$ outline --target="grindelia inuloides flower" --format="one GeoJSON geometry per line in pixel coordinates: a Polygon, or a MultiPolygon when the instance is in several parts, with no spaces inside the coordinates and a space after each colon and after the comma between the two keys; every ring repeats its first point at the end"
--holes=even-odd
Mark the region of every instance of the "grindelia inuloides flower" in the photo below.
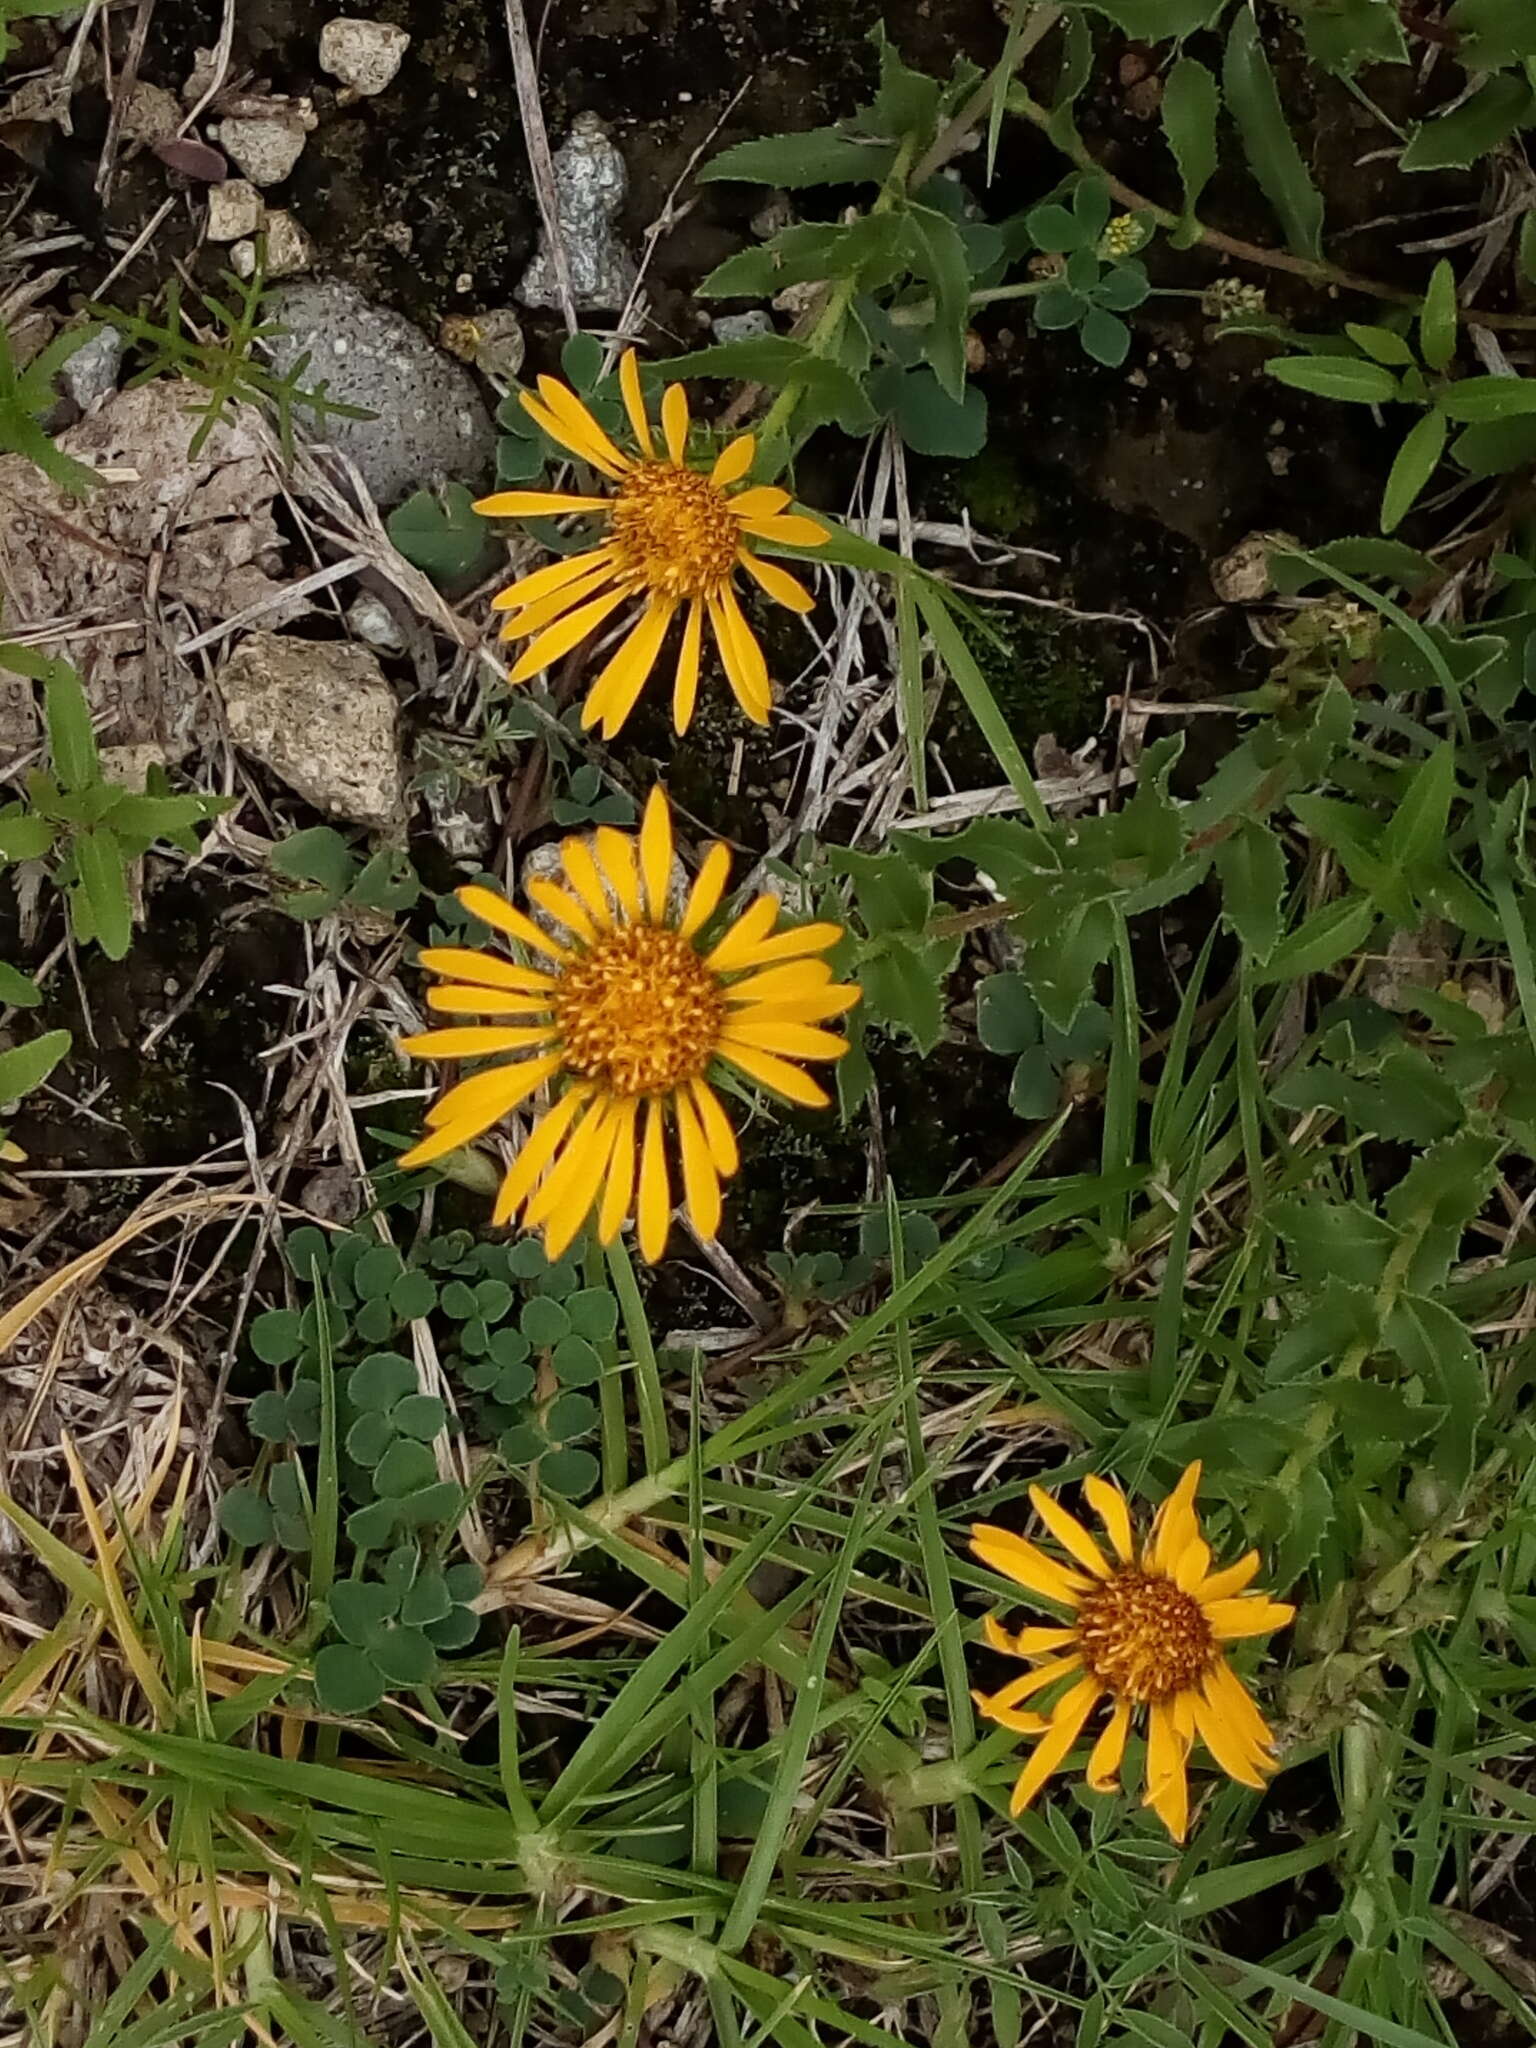
{"type": "Polygon", "coordinates": [[[474,509],[491,518],[530,518],[581,512],[603,517],[609,531],[601,545],[542,567],[498,594],[494,606],[508,614],[500,637],[529,643],[509,673],[511,682],[524,682],[576,647],[624,605],[640,605],[629,633],[593,683],[582,714],[585,728],[600,722],[605,739],[619,732],[649,678],[676,617],[683,621],[673,688],[674,728],[685,733],[694,712],[706,620],[718,647],[729,682],[745,714],[757,724],[767,724],[772,693],[765,657],[735,594],[735,571],[742,568],[772,599],[800,613],[812,610],[814,599],[795,577],[748,545],[754,539],[812,548],[827,541],[827,530],[810,518],[788,511],[790,493],[774,485],[742,488],[756,454],[755,436],[744,434],[727,445],[707,472],[688,464],[689,403],[680,385],[669,386],[660,409],[664,449],[659,450],[643,399],[635,353],[627,350],[620,363],[620,385],[639,456],[623,452],[572,390],[547,375],[521,402],[543,431],[617,486],[611,497],[519,490],[502,491],[479,501],[474,509]]]}
{"type": "Polygon", "coordinates": [[[1276,1768],[1269,1730],[1224,1654],[1229,1642],[1268,1634],[1290,1622],[1295,1607],[1246,1590],[1260,1567],[1256,1550],[1216,1571],[1193,1505],[1202,1466],[1195,1461],[1156,1512],[1148,1539],[1137,1551],[1127,1502],[1116,1484],[1087,1477],[1083,1491],[1107,1533],[1113,1555],[1108,1560],[1088,1529],[1041,1488],[1030,1487],[1030,1501],[1072,1562],[1064,1565],[1024,1538],[996,1526],[974,1524],[970,1544],[983,1563],[1044,1599],[1073,1611],[1071,1624],[1008,1632],[988,1615],[985,1636],[992,1648],[1033,1661],[1036,1668],[991,1695],[975,1694],[981,1713],[1005,1727],[1040,1737],[1014,1788],[1012,1812],[1022,1812],[1063,1762],[1098,1703],[1107,1697],[1112,1709],[1087,1761],[1087,1782],[1097,1792],[1115,1788],[1133,1714],[1147,1710],[1145,1804],[1155,1810],[1175,1840],[1184,1840],[1190,1811],[1186,1764],[1195,1735],[1229,1777],[1259,1790],[1276,1768]],[[1024,1702],[1060,1682],[1065,1688],[1047,1715],[1025,1709],[1024,1702]]]}
{"type": "Polygon", "coordinates": [[[662,1255],[673,1207],[673,1151],[690,1220],[704,1239],[716,1235],[722,1212],[721,1184],[740,1164],[736,1138],[710,1077],[718,1063],[802,1106],[826,1107],[830,1098],[796,1061],[839,1059],[848,1043],[823,1027],[858,1001],[858,987],[835,984],[822,955],[842,937],[841,927],[824,921],[778,931],[779,899],[761,894],[711,944],[703,937],[723,897],[731,860],[723,844],[710,846],[678,918],[668,908],[674,838],[666,799],[658,788],[649,797],[638,837],[608,827],[562,843],[564,884],[532,878],[527,895],[566,936],[555,937],[488,887],[471,885],[457,892],[464,907],[538,960],[536,967],[468,947],[425,949],[421,964],[447,981],[428,990],[428,1006],[439,1013],[493,1021],[451,1026],[404,1039],[402,1050],[430,1060],[514,1056],[451,1086],[428,1113],[429,1134],[399,1161],[404,1168],[424,1164],[473,1141],[548,1083],[554,1095],[506,1173],[493,1221],[543,1228],[551,1258],[561,1255],[596,1208],[599,1239],[609,1244],[633,1212],[646,1260],[662,1255]]]}

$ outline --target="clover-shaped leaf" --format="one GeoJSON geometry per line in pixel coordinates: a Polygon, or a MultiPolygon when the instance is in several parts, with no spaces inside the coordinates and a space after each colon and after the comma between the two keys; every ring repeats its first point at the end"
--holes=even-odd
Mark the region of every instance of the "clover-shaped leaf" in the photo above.
{"type": "Polygon", "coordinates": [[[464,1648],[474,1641],[479,1632],[481,1617],[469,1605],[457,1604],[439,1621],[426,1625],[425,1632],[435,1647],[441,1650],[454,1650],[464,1648]]]}
{"type": "Polygon", "coordinates": [[[470,1603],[479,1596],[484,1586],[484,1575],[479,1566],[470,1560],[462,1560],[446,1568],[445,1578],[451,1598],[457,1604],[470,1603]]]}
{"type": "Polygon", "coordinates": [[[423,1573],[401,1602],[400,1619],[407,1626],[421,1628],[444,1619],[452,1610],[454,1603],[444,1574],[435,1568],[423,1573]]]}
{"type": "Polygon", "coordinates": [[[444,1314],[457,1321],[467,1321],[480,1313],[475,1290],[464,1280],[453,1280],[443,1287],[438,1302],[444,1314]]]}
{"type": "Polygon", "coordinates": [[[360,1416],[348,1432],[346,1440],[347,1452],[357,1463],[370,1468],[376,1466],[397,1438],[391,1416],[370,1411],[360,1416]]]}
{"type": "Polygon", "coordinates": [[[324,1647],[315,1658],[314,1679],[317,1700],[326,1711],[339,1714],[360,1714],[369,1712],[380,1703],[387,1688],[381,1673],[369,1654],[349,1643],[324,1647]]]}
{"type": "Polygon", "coordinates": [[[380,1569],[383,1582],[393,1588],[402,1596],[414,1584],[422,1565],[421,1553],[414,1543],[398,1545],[384,1560],[380,1569]]]}
{"type": "Polygon", "coordinates": [[[549,1448],[548,1440],[541,1429],[531,1424],[520,1424],[504,1432],[500,1438],[498,1447],[501,1455],[508,1465],[517,1468],[533,1463],[549,1448]]]}
{"type": "MultiPolygon", "coordinates": [[[[574,1334],[560,1340],[554,1348],[551,1358],[552,1367],[562,1386],[572,1388],[594,1384],[601,1375],[601,1361],[593,1345],[583,1337],[574,1334]]],[[[504,1392],[499,1398],[509,1398],[504,1392]]]]}
{"type": "Polygon", "coordinates": [[[365,1344],[383,1344],[394,1334],[399,1320],[389,1300],[384,1298],[375,1298],[361,1303],[356,1314],[355,1325],[358,1338],[365,1344]]]}
{"type": "Polygon", "coordinates": [[[1020,1054],[1011,1077],[1008,1097],[1010,1109],[1015,1116],[1027,1120],[1044,1119],[1054,1114],[1061,1100],[1061,1083],[1059,1073],[1049,1054],[1043,1046],[1038,1045],[1027,1048],[1020,1054]]]}
{"type": "Polygon", "coordinates": [[[977,1029],[981,1043],[987,1050],[1003,1054],[1016,1053],[1039,1043],[1042,1022],[1040,1010],[1023,975],[1016,973],[993,973],[982,982],[977,998],[977,1029]]]}
{"type": "Polygon", "coordinates": [[[428,1315],[437,1304],[439,1288],[429,1275],[419,1270],[413,1269],[402,1273],[390,1289],[389,1301],[392,1311],[403,1321],[418,1320],[428,1315]]]}
{"type": "Polygon", "coordinates": [[[599,1413],[596,1403],[586,1394],[573,1393],[563,1395],[551,1403],[544,1421],[545,1430],[553,1443],[563,1444],[590,1432],[597,1424],[599,1413]]]}
{"type": "MultiPolygon", "coordinates": [[[[495,1402],[502,1407],[514,1407],[533,1392],[536,1382],[536,1373],[531,1363],[526,1362],[501,1368],[492,1390],[495,1402]]],[[[581,1340],[562,1340],[567,1343],[581,1340]]]]}
{"type": "Polygon", "coordinates": [[[520,1365],[530,1358],[532,1346],[526,1334],[519,1328],[503,1327],[491,1334],[489,1345],[490,1357],[499,1365],[505,1367],[520,1365]]]}
{"type": "Polygon", "coordinates": [[[506,1264],[515,1277],[524,1280],[533,1280],[549,1272],[550,1264],[541,1241],[535,1237],[524,1237],[509,1249],[506,1264]]]}
{"type": "Polygon", "coordinates": [[[554,1299],[538,1296],[525,1303],[519,1319],[522,1333],[534,1348],[550,1349],[571,1332],[571,1320],[564,1306],[554,1299]]]}
{"type": "Polygon", "coordinates": [[[331,1616],[337,1630],[350,1642],[367,1646],[380,1628],[397,1614],[402,1603],[399,1591],[381,1583],[351,1578],[338,1581],[332,1587],[330,1600],[331,1616]]]}
{"type": "Polygon", "coordinates": [[[415,1366],[401,1354],[387,1351],[374,1353],[364,1359],[350,1374],[347,1391],[353,1406],[358,1409],[386,1413],[407,1395],[416,1391],[418,1383],[415,1366]]]}
{"type": "Polygon", "coordinates": [[[540,1477],[543,1486],[568,1499],[575,1499],[588,1494],[597,1483],[601,1472],[598,1461],[591,1453],[581,1449],[564,1448],[552,1453],[541,1462],[540,1477]]]}
{"type": "Polygon", "coordinates": [[[463,1491],[455,1481],[445,1479],[396,1499],[393,1504],[399,1519],[405,1526],[418,1527],[449,1520],[462,1511],[463,1491]]]}
{"type": "Polygon", "coordinates": [[[419,1629],[396,1625],[383,1630],[369,1646],[369,1654],[386,1679],[395,1684],[418,1685],[429,1683],[436,1671],[436,1656],[432,1644],[419,1629]]]}
{"type": "Polygon", "coordinates": [[[479,1315],[487,1324],[496,1323],[506,1316],[512,1305],[512,1289],[505,1281],[497,1278],[487,1278],[477,1283],[473,1291],[479,1315]]]}
{"type": "Polygon", "coordinates": [[[279,1390],[269,1389],[257,1396],[247,1412],[247,1425],[252,1435],[269,1442],[286,1442],[288,1435],[288,1407],[286,1398],[279,1390]]]}
{"type": "Polygon", "coordinates": [[[311,1225],[305,1225],[288,1234],[284,1248],[290,1268],[303,1280],[310,1281],[317,1268],[323,1274],[329,1262],[329,1237],[327,1233],[311,1225]]]}
{"type": "Polygon", "coordinates": [[[359,1258],[352,1274],[352,1284],[360,1299],[369,1300],[387,1297],[404,1273],[403,1261],[394,1246],[374,1245],[359,1258]]]}
{"type": "Polygon", "coordinates": [[[249,1548],[259,1547],[271,1541],[275,1533],[275,1519],[271,1507],[255,1488],[242,1485],[230,1489],[220,1500],[218,1514],[220,1526],[231,1541],[249,1548]]]}
{"type": "Polygon", "coordinates": [[[262,1362],[271,1365],[287,1364],[298,1356],[302,1346],[299,1314],[293,1310],[279,1309],[265,1312],[254,1319],[249,1331],[252,1350],[262,1362]]]}
{"type": "Polygon", "coordinates": [[[591,1343],[600,1343],[612,1340],[616,1333],[618,1321],[618,1302],[606,1288],[581,1289],[570,1296],[564,1305],[575,1334],[591,1343]]]}
{"type": "Polygon", "coordinates": [[[380,1496],[400,1498],[432,1483],[436,1475],[435,1460],[425,1444],[409,1440],[397,1440],[386,1451],[375,1469],[374,1480],[380,1496]]]}
{"type": "Polygon", "coordinates": [[[447,1421],[447,1410],[442,1400],[436,1396],[418,1392],[408,1395],[395,1406],[390,1418],[393,1426],[405,1436],[428,1442],[440,1433],[447,1421]]]}
{"type": "Polygon", "coordinates": [[[387,1499],[365,1505],[348,1515],[346,1527],[349,1539],[359,1551],[377,1550],[389,1543],[399,1525],[398,1501],[387,1499]]]}

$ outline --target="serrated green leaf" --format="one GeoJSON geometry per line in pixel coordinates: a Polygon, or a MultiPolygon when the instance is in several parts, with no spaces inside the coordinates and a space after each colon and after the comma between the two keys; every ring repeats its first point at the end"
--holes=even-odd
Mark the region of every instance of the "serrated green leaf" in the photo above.
{"type": "Polygon", "coordinates": [[[883,183],[895,160],[896,144],[888,141],[867,141],[832,127],[747,140],[727,148],[697,174],[698,182],[745,181],[794,190],[821,184],[883,183]]]}
{"type": "Polygon", "coordinates": [[[1238,131],[1251,171],[1278,216],[1293,253],[1322,261],[1323,203],[1290,130],[1262,41],[1252,0],[1247,0],[1234,17],[1225,48],[1223,68],[1223,94],[1238,131]]]}
{"type": "Polygon", "coordinates": [[[1476,1462],[1478,1429],[1489,1403],[1489,1381],[1480,1352],[1464,1324],[1447,1306],[1433,1299],[1409,1294],[1399,1297],[1387,1317],[1382,1334],[1407,1371],[1420,1379],[1447,1412],[1430,1451],[1436,1466],[1449,1483],[1458,1489],[1466,1485],[1476,1462]]]}
{"type": "Polygon", "coordinates": [[[1377,920],[1376,907],[1367,896],[1352,895],[1318,909],[1279,943],[1255,978],[1260,985],[1296,980],[1328,970],[1363,946],[1377,920]]]}
{"type": "Polygon", "coordinates": [[[1446,836],[1451,806],[1457,787],[1455,750],[1448,740],[1437,746],[1413,772],[1402,799],[1382,835],[1380,850],[1383,859],[1411,879],[1444,865],[1446,836]]]}
{"type": "Polygon", "coordinates": [[[1222,888],[1222,915],[1237,934],[1249,956],[1260,965],[1267,961],[1279,940],[1281,928],[1281,908],[1286,882],[1286,864],[1283,848],[1274,833],[1253,817],[1242,817],[1229,836],[1214,846],[1214,863],[1222,888]]]}
{"type": "Polygon", "coordinates": [[[859,382],[848,370],[789,336],[757,336],[714,346],[666,361],[658,367],[666,382],[704,376],[760,382],[775,389],[801,388],[821,405],[826,415],[851,434],[868,433],[877,423],[877,416],[859,382]]]}
{"type": "Polygon", "coordinates": [[[835,871],[852,876],[860,916],[871,936],[895,934],[921,938],[932,910],[932,876],[912,864],[900,849],[874,855],[842,848],[832,850],[831,861],[835,871]]]}
{"type": "Polygon", "coordinates": [[[954,404],[963,404],[966,386],[965,339],[969,322],[970,266],[965,247],[956,224],[935,210],[911,204],[905,214],[909,235],[908,252],[913,271],[931,285],[935,302],[935,315],[928,342],[928,365],[954,404]]]}
{"type": "Polygon", "coordinates": [[[1509,73],[1495,72],[1465,101],[1421,125],[1397,159],[1403,172],[1424,172],[1442,169],[1465,169],[1496,152],[1536,111],[1536,94],[1528,80],[1509,73]]]}
{"type": "Polygon", "coordinates": [[[1091,6],[1131,37],[1142,40],[1155,41],[1186,36],[1211,25],[1220,13],[1225,0],[1088,0],[1091,6]]]}
{"type": "Polygon", "coordinates": [[[943,980],[928,949],[895,936],[882,939],[879,951],[869,954],[861,964],[860,979],[869,1020],[901,1031],[911,1038],[922,1055],[932,1051],[943,1035],[945,1005],[943,980]]]}
{"type": "Polygon", "coordinates": [[[1407,47],[1402,25],[1393,5],[1382,6],[1381,0],[1310,0],[1299,18],[1309,57],[1313,62],[1344,77],[1351,77],[1361,66],[1370,63],[1401,63],[1407,60],[1407,47]]]}

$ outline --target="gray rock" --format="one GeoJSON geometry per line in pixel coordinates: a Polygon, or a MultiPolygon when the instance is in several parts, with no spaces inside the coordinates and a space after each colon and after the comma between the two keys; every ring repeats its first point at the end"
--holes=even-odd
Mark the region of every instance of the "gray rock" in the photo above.
{"type": "MultiPolygon", "coordinates": [[[[557,215],[576,308],[622,311],[638,274],[636,263],[619,238],[618,224],[629,184],[624,158],[609,138],[603,121],[593,112],[577,114],[569,136],[553,157],[557,215]]],[[[561,302],[558,274],[547,237],[542,236],[539,248],[516,290],[518,300],[528,307],[557,308],[561,302]]]]}
{"type": "Polygon", "coordinates": [[[59,372],[59,386],[82,413],[88,413],[116,390],[124,348],[123,336],[117,328],[106,327],[93,336],[69,357],[59,372]]]}
{"type": "Polygon", "coordinates": [[[490,477],[497,436],[490,414],[469,372],[439,351],[420,331],[394,311],[374,305],[352,287],[328,279],[284,288],[272,295],[272,317],[285,331],[270,343],[273,367],[283,376],[308,354],[301,381],[312,386],[324,381],[330,398],[369,409],[372,419],[330,418],[321,427],[300,407],[297,419],[354,461],[375,500],[388,509],[414,490],[443,477],[474,483],[490,477]]]}
{"type": "Polygon", "coordinates": [[[355,637],[369,646],[391,653],[403,652],[408,643],[390,607],[383,598],[372,592],[364,592],[355,599],[345,614],[347,625],[355,637]]]}
{"type": "Polygon", "coordinates": [[[776,334],[777,330],[771,315],[765,309],[754,308],[740,313],[716,316],[711,321],[712,331],[717,341],[723,344],[741,340],[776,334]]]}
{"type": "Polygon", "coordinates": [[[356,645],[256,631],[248,634],[224,665],[217,678],[231,736],[237,744],[312,805],[328,815],[383,829],[398,828],[404,815],[404,775],[400,744],[398,700],[373,655],[356,645]]]}

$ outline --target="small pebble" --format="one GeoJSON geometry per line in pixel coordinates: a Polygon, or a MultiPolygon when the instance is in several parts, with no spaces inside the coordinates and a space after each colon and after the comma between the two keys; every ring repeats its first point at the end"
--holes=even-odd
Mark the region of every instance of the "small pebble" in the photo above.
{"type": "Polygon", "coordinates": [[[407,642],[389,605],[375,593],[363,592],[349,607],[345,616],[348,627],[354,636],[369,646],[384,652],[398,653],[404,650],[407,642]]]}
{"type": "Polygon", "coordinates": [[[66,360],[59,373],[59,385],[82,413],[87,413],[116,390],[124,346],[122,334],[116,327],[103,328],[66,360]]]}
{"type": "Polygon", "coordinates": [[[232,179],[210,189],[206,239],[215,244],[228,244],[254,235],[261,225],[262,203],[257,189],[246,179],[232,179]]]}
{"type": "Polygon", "coordinates": [[[373,97],[383,92],[394,80],[412,39],[407,32],[387,23],[351,17],[338,17],[326,23],[320,34],[319,61],[322,70],[339,79],[352,97],[373,97]]]}
{"type": "Polygon", "coordinates": [[[228,118],[217,129],[217,140],[253,185],[265,188],[280,183],[290,175],[305,147],[307,135],[302,123],[279,118],[228,118]]]}
{"type": "Polygon", "coordinates": [[[266,274],[274,279],[299,275],[311,267],[315,255],[312,240],[290,212],[279,210],[266,214],[264,226],[267,240],[266,261],[266,274]]]}
{"type": "Polygon", "coordinates": [[[743,312],[716,316],[710,323],[716,340],[723,344],[766,335],[772,335],[777,331],[771,316],[765,309],[755,308],[743,312]]]}

